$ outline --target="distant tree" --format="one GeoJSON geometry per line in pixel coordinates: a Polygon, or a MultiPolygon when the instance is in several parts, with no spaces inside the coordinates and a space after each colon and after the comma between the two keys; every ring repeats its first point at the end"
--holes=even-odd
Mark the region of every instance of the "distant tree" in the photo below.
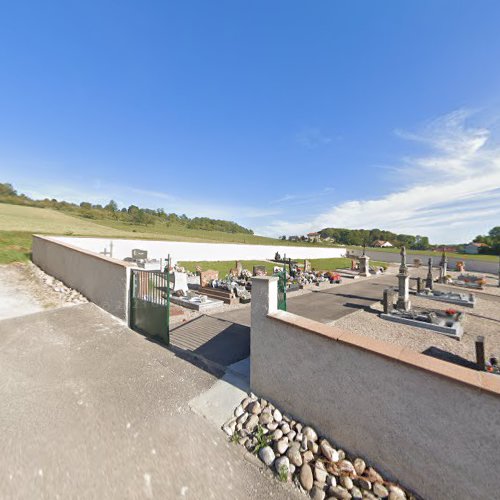
{"type": "Polygon", "coordinates": [[[428,237],[424,236],[416,235],[416,240],[414,244],[411,248],[417,250],[428,250],[430,247],[430,245],[428,237]]]}
{"type": "Polygon", "coordinates": [[[496,240],[496,239],[500,239],[500,226],[496,226],[490,230],[488,234],[489,234],[490,237],[496,240]]]}
{"type": "Polygon", "coordinates": [[[0,183],[0,196],[16,196],[17,192],[12,185],[13,184],[7,183],[0,183]]]}
{"type": "Polygon", "coordinates": [[[110,212],[114,213],[118,211],[118,207],[117,203],[113,200],[109,200],[111,201],[103,208],[106,210],[110,212]]]}

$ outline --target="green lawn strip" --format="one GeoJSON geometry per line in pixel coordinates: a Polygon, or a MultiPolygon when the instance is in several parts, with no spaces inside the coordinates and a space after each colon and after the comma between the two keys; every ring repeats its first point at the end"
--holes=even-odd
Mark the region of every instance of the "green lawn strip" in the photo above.
{"type": "Polygon", "coordinates": [[[14,262],[25,262],[29,260],[31,256],[32,237],[31,233],[10,231],[0,231],[0,264],[8,264],[14,262]]]}
{"type": "MultiPolygon", "coordinates": [[[[193,273],[198,265],[203,270],[214,270],[218,271],[221,278],[228,274],[230,269],[235,268],[235,261],[181,261],[177,263],[193,273]]],[[[324,259],[309,259],[314,270],[323,271],[351,268],[351,259],[345,258],[328,258],[324,259]]],[[[282,268],[282,264],[277,264],[264,261],[254,261],[242,260],[243,268],[253,271],[253,265],[265,265],[268,274],[272,274],[274,267],[278,265],[282,268]]],[[[304,259],[291,259],[297,261],[299,266],[303,266],[304,259]]],[[[386,263],[378,263],[376,264],[386,266],[386,263]]]]}
{"type": "MultiPolygon", "coordinates": [[[[308,259],[310,262],[313,269],[319,271],[332,271],[336,269],[345,269],[351,267],[351,259],[345,258],[325,258],[323,259],[308,259]]],[[[299,265],[303,265],[303,259],[299,260],[297,259],[299,265]]]]}
{"type": "MultiPolygon", "coordinates": [[[[494,255],[478,254],[473,254],[453,253],[449,252],[451,253],[447,253],[448,258],[452,258],[460,260],[468,260],[491,261],[498,261],[499,257],[494,255]]],[[[408,254],[433,256],[437,257],[441,257],[442,251],[440,250],[414,250],[408,249],[407,252],[408,254]]],[[[371,252],[392,253],[400,253],[400,248],[374,248],[370,247],[366,249],[371,252]]],[[[345,247],[351,250],[362,250],[362,247],[352,246],[345,247]]]]}
{"type": "MultiPolygon", "coordinates": [[[[229,273],[230,269],[235,268],[236,261],[179,261],[177,265],[184,267],[187,271],[195,272],[198,265],[203,271],[210,270],[214,270],[219,272],[219,277],[223,278],[229,273]]],[[[266,266],[266,270],[269,275],[273,273],[273,269],[276,264],[264,261],[252,260],[245,260],[241,261],[243,268],[253,272],[253,266],[262,265],[266,266]]]]}

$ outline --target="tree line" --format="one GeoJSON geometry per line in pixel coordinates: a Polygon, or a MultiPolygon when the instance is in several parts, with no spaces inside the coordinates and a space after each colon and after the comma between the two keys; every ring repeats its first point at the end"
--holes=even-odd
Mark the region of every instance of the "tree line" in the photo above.
{"type": "Polygon", "coordinates": [[[343,245],[365,246],[372,246],[376,240],[387,241],[396,247],[405,246],[408,248],[416,250],[426,250],[431,248],[428,237],[426,236],[402,234],[397,234],[389,231],[377,229],[356,229],[334,228],[324,228],[318,232],[322,239],[331,238],[335,243],[343,245]]]}
{"type": "Polygon", "coordinates": [[[157,209],[141,208],[135,205],[131,205],[120,209],[115,201],[111,200],[105,205],[82,202],[78,204],[52,199],[34,200],[24,194],[19,194],[10,183],[0,183],[0,202],[34,207],[55,209],[69,214],[96,220],[109,219],[126,223],[146,226],[160,223],[167,226],[183,226],[189,229],[198,229],[212,231],[220,231],[228,233],[254,234],[252,230],[244,227],[232,221],[213,219],[206,217],[199,217],[189,218],[184,214],[168,213],[162,208],[157,209]]]}
{"type": "Polygon", "coordinates": [[[500,255],[500,226],[495,226],[489,231],[487,235],[478,235],[473,241],[477,243],[482,243],[488,246],[479,248],[479,253],[489,254],[496,255],[500,255]]]}

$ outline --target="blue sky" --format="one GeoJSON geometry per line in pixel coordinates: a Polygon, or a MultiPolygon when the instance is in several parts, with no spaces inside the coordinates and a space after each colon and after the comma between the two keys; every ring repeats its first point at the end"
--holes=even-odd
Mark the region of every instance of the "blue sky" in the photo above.
{"type": "Polygon", "coordinates": [[[112,198],[125,207],[132,203],[177,213],[232,219],[265,235],[299,234],[327,226],[359,228],[375,227],[430,236],[432,242],[462,242],[500,223],[500,146],[499,142],[500,84],[500,2],[493,0],[333,1],[123,1],[49,1],[2,2],[0,9],[0,181],[10,181],[21,191],[34,196],[103,203],[112,198]]]}

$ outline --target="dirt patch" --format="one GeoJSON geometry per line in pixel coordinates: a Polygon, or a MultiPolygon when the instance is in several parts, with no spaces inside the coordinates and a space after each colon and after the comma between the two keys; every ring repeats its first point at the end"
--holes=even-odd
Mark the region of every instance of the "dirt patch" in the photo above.
{"type": "Polygon", "coordinates": [[[33,313],[49,309],[84,303],[88,300],[76,291],[66,287],[63,283],[48,275],[32,263],[16,263],[0,266],[0,319],[4,319],[33,313]]]}

